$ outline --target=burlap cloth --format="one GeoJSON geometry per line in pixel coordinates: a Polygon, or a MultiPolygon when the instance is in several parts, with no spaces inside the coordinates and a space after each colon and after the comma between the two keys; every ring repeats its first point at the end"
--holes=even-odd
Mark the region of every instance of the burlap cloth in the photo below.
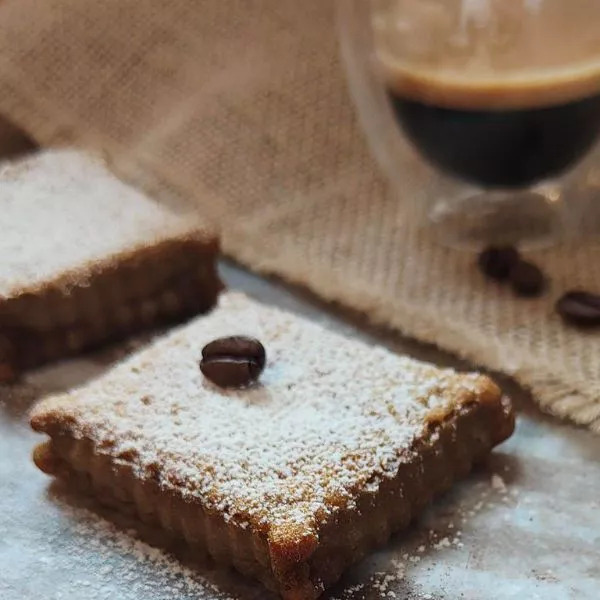
{"type": "Polygon", "coordinates": [[[94,0],[4,0],[0,4],[0,111],[46,144],[70,142],[105,150],[119,171],[163,198],[191,203],[221,226],[225,252],[255,270],[273,274],[307,287],[324,298],[364,312],[368,318],[461,355],[482,366],[507,373],[526,386],[544,409],[600,431],[600,338],[597,333],[583,333],[563,325],[552,309],[557,294],[573,286],[600,290],[600,245],[557,249],[534,256],[552,277],[552,292],[539,300],[516,300],[508,290],[486,283],[473,265],[473,256],[439,247],[404,216],[402,203],[389,194],[358,127],[338,55],[332,0],[94,0]]]}

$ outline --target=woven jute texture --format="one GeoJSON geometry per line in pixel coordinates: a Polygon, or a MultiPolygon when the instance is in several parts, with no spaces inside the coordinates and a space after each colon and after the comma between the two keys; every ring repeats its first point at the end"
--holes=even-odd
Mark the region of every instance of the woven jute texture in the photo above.
{"type": "Polygon", "coordinates": [[[552,277],[552,291],[541,299],[517,300],[509,290],[486,283],[473,265],[473,256],[440,247],[403,215],[403,203],[389,194],[363,139],[346,86],[337,47],[332,0],[95,0],[4,0],[0,4],[0,111],[45,144],[72,143],[104,151],[120,173],[159,196],[185,207],[191,205],[221,226],[225,252],[257,271],[274,274],[307,287],[323,297],[365,313],[369,319],[464,356],[479,365],[510,374],[529,389],[544,409],[600,431],[600,337],[564,326],[553,310],[554,301],[565,289],[581,287],[600,291],[600,245],[558,248],[533,257],[552,277]]]}

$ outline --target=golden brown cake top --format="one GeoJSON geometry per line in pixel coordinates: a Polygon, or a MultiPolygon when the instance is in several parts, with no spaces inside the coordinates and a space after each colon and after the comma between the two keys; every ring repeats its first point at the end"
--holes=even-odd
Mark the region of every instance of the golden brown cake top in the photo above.
{"type": "Polygon", "coordinates": [[[0,269],[0,296],[10,297],[26,291],[30,291],[60,278],[67,280],[81,278],[99,261],[108,261],[119,254],[132,251],[175,236],[192,235],[211,241],[215,236],[205,226],[175,214],[112,175],[99,159],[74,150],[50,150],[0,167],[0,254],[2,258],[0,269]]]}
{"type": "Polygon", "coordinates": [[[99,452],[133,464],[139,478],[158,478],[161,486],[219,512],[240,525],[298,540],[312,533],[337,507],[352,507],[359,492],[376,491],[383,479],[395,476],[400,463],[410,458],[411,445],[423,432],[429,420],[439,420],[461,403],[500,393],[489,379],[475,374],[459,375],[343,337],[304,319],[254,302],[239,293],[226,293],[214,313],[199,318],[122,363],[106,375],[77,391],[43,401],[33,410],[32,423],[35,429],[57,435],[64,433],[93,440],[99,452]],[[222,390],[205,379],[197,366],[204,345],[215,338],[235,334],[253,335],[264,343],[268,361],[258,386],[240,390],[222,390]]]}

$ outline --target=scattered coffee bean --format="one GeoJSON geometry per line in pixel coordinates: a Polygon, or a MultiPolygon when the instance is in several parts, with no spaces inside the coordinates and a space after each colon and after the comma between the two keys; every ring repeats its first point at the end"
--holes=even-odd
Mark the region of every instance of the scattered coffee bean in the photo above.
{"type": "Polygon", "coordinates": [[[480,253],[478,259],[478,263],[481,270],[485,275],[493,279],[500,280],[504,280],[508,278],[511,270],[515,264],[519,261],[519,254],[517,249],[511,246],[491,246],[480,253]]]}
{"type": "Polygon", "coordinates": [[[562,296],[556,303],[556,310],[565,321],[583,327],[591,327],[600,326],[600,295],[582,291],[570,291],[562,296]]]}
{"type": "Polygon", "coordinates": [[[517,295],[531,297],[541,295],[546,287],[546,281],[543,273],[535,264],[524,261],[518,261],[510,270],[509,278],[511,287],[517,295]]]}
{"type": "Polygon", "coordinates": [[[200,368],[205,377],[220,387],[242,387],[255,381],[260,375],[265,366],[266,356],[264,346],[257,339],[244,336],[231,336],[214,340],[205,346],[202,351],[202,359],[200,363],[200,368]]]}

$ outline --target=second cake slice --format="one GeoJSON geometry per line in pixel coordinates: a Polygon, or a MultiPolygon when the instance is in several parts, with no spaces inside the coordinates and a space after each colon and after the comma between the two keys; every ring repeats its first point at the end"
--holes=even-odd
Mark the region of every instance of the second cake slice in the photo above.
{"type": "Polygon", "coordinates": [[[174,214],[115,177],[96,159],[74,151],[49,151],[0,168],[0,302],[0,381],[12,379],[24,369],[89,348],[107,340],[121,337],[138,330],[207,310],[214,305],[220,286],[215,264],[218,248],[218,236],[206,226],[174,214]]]}

